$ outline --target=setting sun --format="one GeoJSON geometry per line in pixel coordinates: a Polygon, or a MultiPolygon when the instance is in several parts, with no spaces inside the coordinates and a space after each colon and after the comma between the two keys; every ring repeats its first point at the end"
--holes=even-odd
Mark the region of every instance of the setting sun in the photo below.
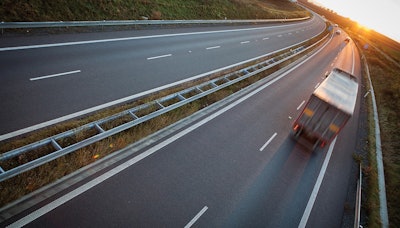
{"type": "Polygon", "coordinates": [[[371,28],[364,26],[364,25],[357,22],[357,26],[359,30],[364,30],[362,31],[368,32],[372,29],[371,28]]]}
{"type": "Polygon", "coordinates": [[[392,26],[399,21],[400,1],[396,0],[383,0],[379,1],[373,0],[357,0],[343,1],[321,0],[310,0],[310,2],[318,3],[323,6],[336,12],[344,17],[348,17],[353,20],[358,22],[360,24],[360,28],[366,29],[367,30],[372,29],[389,37],[400,43],[400,31],[397,26],[392,26]]]}

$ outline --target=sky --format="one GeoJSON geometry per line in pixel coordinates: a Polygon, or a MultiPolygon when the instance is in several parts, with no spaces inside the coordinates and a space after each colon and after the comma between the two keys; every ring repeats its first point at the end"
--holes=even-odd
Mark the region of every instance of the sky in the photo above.
{"type": "Polygon", "coordinates": [[[345,17],[348,17],[353,20],[356,21],[362,25],[374,30],[387,36],[399,42],[400,42],[400,0],[313,0],[311,1],[316,2],[332,10],[345,17]]]}

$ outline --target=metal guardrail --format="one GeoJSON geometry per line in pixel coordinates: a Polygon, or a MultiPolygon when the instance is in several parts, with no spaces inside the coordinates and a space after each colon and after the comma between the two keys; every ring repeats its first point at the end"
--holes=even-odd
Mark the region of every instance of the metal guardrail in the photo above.
{"type": "Polygon", "coordinates": [[[285,61],[317,45],[328,37],[329,34],[317,42],[307,47],[302,46],[292,49],[300,44],[293,45],[287,48],[288,51],[278,56],[266,60],[214,79],[201,84],[138,106],[103,119],[92,122],[85,125],[59,134],[7,152],[0,154],[0,161],[2,162],[33,150],[40,148],[51,148],[48,154],[26,163],[7,170],[0,167],[0,182],[32,169],[89,145],[116,134],[175,109],[238,82],[255,75],[285,61]],[[81,140],[70,145],[63,145],[63,140],[86,131],[92,132],[92,136],[81,140]],[[119,121],[123,122],[111,127],[106,124],[116,124],[111,121],[119,121]],[[151,109],[151,112],[142,114],[140,113],[147,109],[151,109]]]}
{"type": "Polygon", "coordinates": [[[271,19],[249,20],[114,20],[92,21],[61,21],[39,22],[0,22],[0,29],[4,29],[33,28],[44,28],[67,27],[78,27],[101,26],[116,26],[139,25],[183,25],[216,24],[237,24],[260,23],[287,22],[300,21],[309,19],[311,17],[302,17],[304,18],[284,19],[271,19]]]}
{"type": "Polygon", "coordinates": [[[354,224],[354,228],[360,228],[360,217],[361,209],[362,197],[361,199],[362,193],[362,170],[361,165],[360,163],[359,170],[359,178],[357,182],[356,200],[355,211],[355,217],[354,224]]]}

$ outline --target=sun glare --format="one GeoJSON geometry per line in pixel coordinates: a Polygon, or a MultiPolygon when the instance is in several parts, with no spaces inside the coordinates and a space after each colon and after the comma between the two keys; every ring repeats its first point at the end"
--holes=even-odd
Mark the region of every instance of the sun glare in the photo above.
{"type": "Polygon", "coordinates": [[[399,21],[399,17],[400,7],[400,3],[396,0],[383,0],[379,1],[369,0],[353,0],[342,2],[344,1],[320,0],[313,0],[313,2],[317,2],[325,7],[334,11],[343,16],[348,17],[355,21],[359,23],[360,30],[368,32],[372,29],[376,31],[391,37],[400,42],[400,30],[392,26],[399,21]]]}
{"type": "Polygon", "coordinates": [[[363,25],[357,22],[357,28],[360,30],[362,30],[366,32],[370,32],[372,30],[370,28],[363,25]]]}

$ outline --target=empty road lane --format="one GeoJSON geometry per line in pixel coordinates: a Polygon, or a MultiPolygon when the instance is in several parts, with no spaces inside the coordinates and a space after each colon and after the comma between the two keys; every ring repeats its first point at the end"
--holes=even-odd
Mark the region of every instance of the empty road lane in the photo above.
{"type": "Polygon", "coordinates": [[[67,35],[37,36],[26,38],[2,38],[0,50],[0,92],[2,111],[0,115],[0,135],[12,132],[124,98],[138,94],[224,67],[252,58],[266,54],[306,40],[322,32],[326,25],[321,19],[315,17],[310,20],[296,23],[268,25],[225,27],[196,28],[137,31],[125,31],[113,33],[102,33],[67,35]]]}

